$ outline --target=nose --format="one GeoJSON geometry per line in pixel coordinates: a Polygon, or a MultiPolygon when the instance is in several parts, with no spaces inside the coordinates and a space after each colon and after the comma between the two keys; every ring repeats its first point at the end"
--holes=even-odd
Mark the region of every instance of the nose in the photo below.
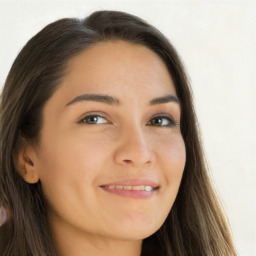
{"type": "Polygon", "coordinates": [[[120,137],[120,142],[117,147],[115,152],[115,156],[114,156],[116,163],[123,165],[131,166],[140,168],[147,164],[152,164],[155,159],[155,154],[152,148],[152,143],[150,143],[150,137],[146,136],[145,132],[143,132],[142,128],[138,127],[131,127],[125,130],[120,137]]]}

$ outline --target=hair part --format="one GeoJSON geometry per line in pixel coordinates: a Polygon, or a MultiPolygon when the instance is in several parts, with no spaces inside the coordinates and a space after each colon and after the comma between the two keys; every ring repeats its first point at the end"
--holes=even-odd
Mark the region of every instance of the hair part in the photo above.
{"type": "Polygon", "coordinates": [[[216,196],[209,179],[199,135],[199,130],[192,100],[192,92],[180,58],[174,48],[164,35],[148,23],[137,17],[123,12],[111,11],[99,11],[93,13],[83,20],[72,18],[61,19],[48,25],[28,41],[15,60],[9,73],[2,93],[0,109],[1,121],[0,127],[1,135],[0,204],[8,208],[10,215],[8,222],[0,228],[0,238],[4,235],[0,249],[1,255],[38,256],[46,255],[57,256],[53,243],[45,209],[45,204],[40,182],[33,184],[26,183],[15,170],[14,157],[18,139],[22,137],[31,143],[40,144],[40,133],[43,123],[42,110],[47,101],[58,88],[67,70],[67,64],[71,58],[88,48],[93,47],[96,43],[117,40],[123,40],[135,44],[144,45],[159,55],[166,65],[173,79],[177,95],[181,104],[181,131],[186,147],[186,163],[179,191],[173,206],[167,218],[161,228],[155,233],[143,241],[142,255],[173,255],[186,256],[190,255],[227,256],[236,255],[236,253],[225,217],[216,196]]]}

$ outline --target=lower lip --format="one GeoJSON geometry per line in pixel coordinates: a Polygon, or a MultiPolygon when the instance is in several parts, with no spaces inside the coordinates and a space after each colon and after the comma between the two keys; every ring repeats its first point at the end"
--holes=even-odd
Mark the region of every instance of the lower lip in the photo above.
{"type": "Polygon", "coordinates": [[[153,189],[153,190],[148,192],[146,191],[131,190],[119,189],[110,189],[106,187],[101,187],[104,191],[121,196],[125,197],[134,198],[139,198],[143,199],[144,198],[148,198],[152,197],[156,193],[158,189],[153,189]]]}

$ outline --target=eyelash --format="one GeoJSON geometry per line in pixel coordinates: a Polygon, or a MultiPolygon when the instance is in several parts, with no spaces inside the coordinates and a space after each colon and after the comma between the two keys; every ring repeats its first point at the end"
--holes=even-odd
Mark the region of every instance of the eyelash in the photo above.
{"type": "MultiPolygon", "coordinates": [[[[157,116],[153,117],[154,118],[150,120],[150,121],[160,118],[160,119],[164,119],[168,120],[169,124],[167,125],[154,125],[152,126],[165,127],[173,127],[178,126],[178,124],[168,113],[167,115],[163,113],[157,116]]],[[[94,114],[89,114],[91,115],[84,116],[79,122],[79,123],[87,125],[98,125],[94,123],[91,124],[84,121],[87,120],[92,117],[98,117],[106,119],[106,118],[100,115],[94,114]]]]}

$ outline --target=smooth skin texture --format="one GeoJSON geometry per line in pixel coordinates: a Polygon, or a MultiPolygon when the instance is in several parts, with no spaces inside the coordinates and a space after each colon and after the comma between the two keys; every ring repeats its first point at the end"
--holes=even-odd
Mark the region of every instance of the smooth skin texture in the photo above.
{"type": "Polygon", "coordinates": [[[180,104],[174,101],[149,106],[151,99],[168,95],[176,95],[172,79],[163,61],[152,51],[144,46],[136,45],[122,41],[112,41],[95,44],[70,60],[66,74],[61,85],[46,104],[43,110],[43,125],[40,136],[40,143],[36,146],[25,145],[20,153],[19,162],[20,169],[24,169],[23,175],[25,180],[32,183],[40,179],[48,206],[47,211],[54,239],[59,255],[64,256],[74,255],[79,256],[87,255],[122,256],[140,255],[142,240],[155,232],[161,227],[172,207],[180,185],[186,159],[184,142],[180,130],[180,104]],[[160,187],[152,197],[144,199],[138,198],[128,198],[106,192],[100,186],[122,179],[132,179],[146,178],[157,182],[160,187]],[[74,98],[84,94],[94,94],[109,95],[119,99],[120,106],[93,101],[81,100],[68,105],[74,98]],[[88,114],[95,116],[87,119],[88,114]],[[174,119],[177,124],[167,118],[174,119]]]}

